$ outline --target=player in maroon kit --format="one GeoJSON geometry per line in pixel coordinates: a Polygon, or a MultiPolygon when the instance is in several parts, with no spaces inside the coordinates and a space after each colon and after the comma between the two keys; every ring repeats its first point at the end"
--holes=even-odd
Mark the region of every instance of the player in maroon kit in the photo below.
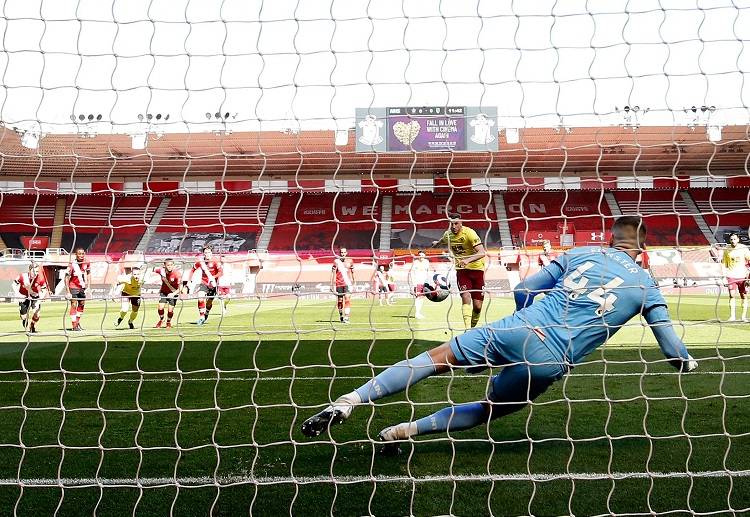
{"type": "Polygon", "coordinates": [[[157,308],[159,319],[154,328],[161,328],[163,324],[165,315],[165,307],[167,310],[167,319],[165,327],[170,329],[172,326],[171,321],[173,317],[174,311],[180,291],[181,273],[175,270],[174,260],[170,258],[164,261],[163,267],[154,268],[154,273],[160,276],[161,280],[160,296],[157,308]]]}
{"type": "Polygon", "coordinates": [[[198,284],[195,290],[198,298],[199,318],[196,322],[197,325],[203,325],[207,320],[215,298],[217,294],[218,281],[222,274],[223,270],[220,260],[213,257],[213,249],[209,246],[204,246],[202,250],[203,254],[202,258],[196,261],[191,271],[189,280],[183,280],[183,290],[186,290],[188,281],[192,281],[193,285],[198,284]],[[200,269],[201,274],[199,285],[196,273],[200,269]]]}
{"type": "Polygon", "coordinates": [[[549,240],[545,240],[543,243],[543,249],[542,253],[538,257],[538,265],[541,267],[545,267],[549,266],[551,262],[555,259],[557,255],[553,252],[551,244],[549,240]]]}
{"type": "Polygon", "coordinates": [[[351,293],[353,289],[354,281],[354,268],[353,261],[347,257],[348,253],[348,249],[341,247],[339,255],[334,260],[331,277],[331,290],[336,293],[337,299],[337,306],[341,323],[349,323],[351,307],[351,293]]]}
{"type": "Polygon", "coordinates": [[[40,267],[34,261],[29,264],[28,272],[20,274],[14,281],[13,286],[16,296],[19,300],[19,309],[21,321],[24,329],[31,333],[36,333],[36,323],[40,320],[41,300],[47,296],[47,281],[40,267]]]}
{"type": "Polygon", "coordinates": [[[84,249],[80,247],[75,249],[75,254],[66,273],[65,280],[67,296],[70,301],[70,315],[73,331],[82,331],[83,329],[79,323],[83,313],[86,297],[86,289],[90,284],[90,278],[91,268],[90,264],[86,259],[86,254],[84,249]]]}

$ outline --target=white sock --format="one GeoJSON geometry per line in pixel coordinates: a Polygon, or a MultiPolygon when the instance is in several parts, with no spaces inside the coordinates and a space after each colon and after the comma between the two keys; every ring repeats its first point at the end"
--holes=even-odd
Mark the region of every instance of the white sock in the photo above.
{"type": "Polygon", "coordinates": [[[734,298],[730,298],[730,319],[736,319],[736,301],[734,298]]]}
{"type": "Polygon", "coordinates": [[[415,314],[420,315],[422,311],[422,309],[424,302],[424,298],[422,297],[417,297],[415,300],[415,314]]]}
{"type": "Polygon", "coordinates": [[[747,319],[748,305],[748,301],[749,300],[745,299],[742,304],[742,320],[747,319]]]}

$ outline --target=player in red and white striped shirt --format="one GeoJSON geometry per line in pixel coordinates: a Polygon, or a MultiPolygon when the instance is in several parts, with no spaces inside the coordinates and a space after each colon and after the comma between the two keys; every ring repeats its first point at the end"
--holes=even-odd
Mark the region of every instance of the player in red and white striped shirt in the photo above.
{"type": "Polygon", "coordinates": [[[72,323],[72,331],[82,331],[83,329],[79,323],[83,313],[86,297],[86,289],[90,284],[91,265],[86,259],[86,254],[84,249],[80,247],[75,249],[75,254],[66,273],[65,281],[68,298],[70,301],[70,316],[72,323]]]}
{"type": "Polygon", "coordinates": [[[163,267],[158,267],[154,269],[154,273],[160,276],[161,280],[160,296],[157,308],[159,319],[154,328],[162,327],[165,315],[165,307],[167,310],[167,319],[165,328],[172,328],[171,322],[178,297],[181,291],[180,285],[181,279],[181,275],[179,271],[175,270],[174,260],[170,258],[164,261],[163,267]]]}
{"type": "Polygon", "coordinates": [[[48,291],[46,279],[41,267],[36,262],[30,262],[27,273],[22,273],[14,280],[13,287],[17,299],[19,299],[19,311],[22,324],[24,329],[31,333],[36,333],[36,323],[40,320],[41,300],[47,296],[48,291]]]}
{"type": "Polygon", "coordinates": [[[331,283],[331,290],[337,294],[337,306],[340,316],[340,321],[344,323],[349,323],[351,308],[351,294],[354,284],[354,268],[353,261],[347,257],[348,253],[348,249],[341,247],[339,257],[336,257],[332,266],[331,283]]]}
{"type": "Polygon", "coordinates": [[[202,326],[208,318],[215,297],[217,293],[218,282],[223,273],[223,269],[220,260],[213,257],[213,250],[211,246],[204,246],[202,250],[203,255],[194,265],[190,273],[190,278],[183,281],[183,290],[187,291],[187,284],[191,280],[198,298],[199,319],[195,323],[202,326]],[[198,279],[197,272],[200,271],[200,279],[198,279]]]}

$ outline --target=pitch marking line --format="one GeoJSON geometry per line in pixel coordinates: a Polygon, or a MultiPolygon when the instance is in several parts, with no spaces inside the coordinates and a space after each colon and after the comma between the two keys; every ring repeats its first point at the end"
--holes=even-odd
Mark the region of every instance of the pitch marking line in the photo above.
{"type": "Polygon", "coordinates": [[[502,482],[521,482],[525,481],[542,482],[561,480],[576,480],[581,481],[600,480],[649,479],[737,478],[750,477],[750,470],[736,471],[663,472],[620,472],[604,473],[582,472],[560,473],[477,474],[455,475],[439,475],[415,477],[401,476],[335,476],[261,477],[245,476],[189,477],[171,478],[167,477],[131,478],[57,478],[0,479],[0,486],[49,487],[90,487],[105,486],[134,488],[141,487],[182,486],[223,486],[239,484],[269,485],[282,483],[295,484],[304,484],[325,483],[348,484],[376,482],[408,483],[449,482],[479,482],[483,481],[502,482]]]}

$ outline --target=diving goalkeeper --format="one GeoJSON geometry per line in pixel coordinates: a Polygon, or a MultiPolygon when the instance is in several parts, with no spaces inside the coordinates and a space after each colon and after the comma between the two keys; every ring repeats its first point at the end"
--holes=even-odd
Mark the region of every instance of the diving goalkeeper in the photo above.
{"type": "Polygon", "coordinates": [[[674,331],[665,301],[650,275],[633,261],[644,246],[647,231],[639,217],[625,216],[614,222],[610,248],[589,247],[575,248],[556,258],[544,269],[520,283],[514,290],[516,312],[508,317],[471,330],[429,351],[390,367],[357,389],[337,399],[333,404],[304,422],[301,430],[305,436],[317,436],[332,424],[341,423],[349,417],[354,407],[397,393],[429,376],[447,372],[454,366],[469,366],[473,372],[489,366],[503,366],[502,372],[492,377],[486,400],[448,407],[414,422],[405,422],[382,430],[379,434],[380,441],[403,440],[416,435],[468,429],[519,410],[545,392],[550,385],[561,378],[636,315],[641,314],[651,329],[670,364],[684,372],[694,370],[698,366],[674,331]],[[535,297],[542,292],[547,296],[535,302],[535,297]]]}

